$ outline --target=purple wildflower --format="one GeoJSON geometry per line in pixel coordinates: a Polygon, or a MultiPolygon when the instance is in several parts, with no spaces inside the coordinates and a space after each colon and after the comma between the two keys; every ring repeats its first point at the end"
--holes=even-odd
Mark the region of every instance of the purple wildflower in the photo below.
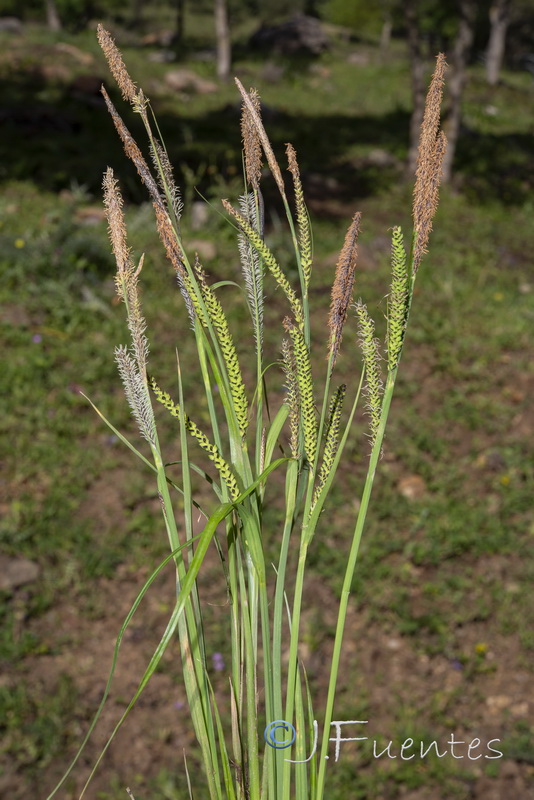
{"type": "Polygon", "coordinates": [[[224,670],[225,666],[224,660],[222,654],[219,652],[215,652],[212,656],[213,667],[215,671],[219,672],[224,670]]]}

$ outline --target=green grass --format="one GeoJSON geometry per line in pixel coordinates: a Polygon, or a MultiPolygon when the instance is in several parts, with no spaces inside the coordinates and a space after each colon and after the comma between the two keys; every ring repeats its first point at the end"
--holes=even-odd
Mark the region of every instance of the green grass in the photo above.
{"type": "MultiPolygon", "coordinates": [[[[469,673],[482,680],[487,663],[460,639],[461,626],[482,626],[488,638],[502,636],[516,645],[524,667],[532,662],[532,609],[528,560],[532,555],[532,476],[526,418],[533,368],[527,357],[534,287],[528,270],[534,239],[530,223],[533,149],[527,114],[532,86],[518,74],[507,75],[505,85],[489,92],[476,69],[466,97],[466,121],[474,136],[461,143],[458,158],[462,193],[444,193],[432,240],[432,254],[421,269],[405,357],[391,416],[382,471],[354,586],[357,603],[381,630],[403,634],[429,654],[457,658],[469,673]],[[424,480],[425,494],[411,501],[398,492],[400,479],[415,474],[424,480]],[[494,557],[507,559],[507,586],[496,576],[486,578],[477,566],[494,557]],[[484,113],[484,103],[498,107],[498,115],[484,113]]],[[[131,199],[141,199],[134,175],[129,173],[104,112],[64,96],[68,79],[40,88],[34,106],[53,115],[60,108],[82,128],[74,147],[71,130],[44,128],[21,148],[18,128],[8,128],[1,153],[4,185],[0,211],[2,339],[8,358],[4,378],[10,392],[1,421],[8,479],[2,491],[1,549],[11,556],[22,554],[39,562],[43,574],[22,599],[29,630],[21,636],[15,623],[12,597],[3,598],[0,657],[14,672],[39,651],[39,618],[71,591],[83,615],[91,615],[91,582],[113,574],[121,562],[141,563],[162,556],[161,537],[154,535],[144,474],[130,461],[119,493],[125,512],[103,538],[82,503],[98,478],[124,466],[127,457],[76,391],[81,386],[121,430],[134,431],[117,385],[112,346],[126,339],[122,316],[113,302],[112,266],[103,222],[83,228],[71,211],[98,202],[100,174],[107,160],[122,171],[131,199]],[[88,196],[71,189],[70,177],[90,187],[88,196]]],[[[387,258],[382,239],[386,225],[406,222],[409,194],[383,176],[388,193],[370,194],[373,171],[359,175],[353,164],[374,145],[403,159],[407,147],[408,75],[405,63],[348,67],[342,50],[322,59],[328,77],[286,75],[278,86],[260,85],[261,65],[251,59],[237,64],[275,110],[272,129],[276,152],[289,138],[308,172],[336,176],[340,190],[319,189],[327,199],[340,192],[347,217],[314,221],[318,292],[312,307],[324,309],[333,271],[330,260],[352,210],[363,209],[365,254],[355,294],[363,293],[376,318],[382,317],[387,258]]],[[[186,162],[202,186],[219,177],[218,195],[233,193],[223,182],[239,171],[239,139],[235,126],[237,110],[225,111],[225,103],[237,103],[233,87],[224,87],[219,94],[191,100],[185,108],[168,94],[155,97],[178,165],[186,162]],[[225,144],[214,148],[213,132],[225,144]]],[[[72,686],[66,676],[57,695],[41,705],[27,688],[1,694],[7,735],[4,755],[17,765],[28,788],[41,765],[63,757],[64,737],[73,713],[72,686]]],[[[146,249],[144,304],[151,328],[155,374],[173,374],[172,345],[183,342],[188,327],[170,273],[151,230],[150,209],[132,206],[127,212],[134,250],[146,249]]],[[[406,787],[447,786],[447,796],[465,797],[465,782],[445,760],[415,772],[407,767],[390,776],[364,762],[357,777],[353,760],[333,772],[332,800],[343,797],[349,782],[356,798],[406,787]]],[[[363,475],[356,469],[342,474],[312,549],[314,575],[338,591],[346,550],[348,513],[337,505],[346,490],[358,497],[363,475]]],[[[34,91],[27,78],[37,59],[53,58],[49,36],[31,30],[22,60],[3,62],[3,75],[10,77],[7,103],[20,110],[34,91]]],[[[238,271],[232,243],[215,213],[205,230],[191,235],[217,242],[217,260],[205,266],[219,278],[238,271]]],[[[524,762],[532,733],[524,726],[507,723],[511,757],[524,762]]],[[[154,797],[181,797],[185,787],[172,772],[162,773],[153,782],[154,797]]],[[[124,48],[133,74],[158,80],[163,68],[147,64],[142,53],[124,48]]],[[[349,323],[339,376],[352,377],[355,328],[349,323]]],[[[180,349],[186,395],[194,384],[191,346],[180,349]]],[[[446,713],[424,706],[430,731],[449,722],[446,713]]],[[[232,322],[238,329],[244,319],[242,301],[233,301],[232,322]]],[[[85,34],[70,41],[97,54],[91,38],[85,34]]],[[[324,339],[324,319],[317,316],[313,340],[324,339]]],[[[319,617],[313,626],[331,636],[331,627],[319,617]]],[[[396,709],[402,734],[407,730],[400,701],[396,709]]],[[[349,691],[343,703],[352,715],[355,700],[349,691]]],[[[283,243],[275,227],[270,235],[277,248],[283,243]]],[[[121,781],[114,792],[101,797],[123,796],[121,781]]],[[[274,526],[281,512],[275,505],[271,513],[274,526]]]]}

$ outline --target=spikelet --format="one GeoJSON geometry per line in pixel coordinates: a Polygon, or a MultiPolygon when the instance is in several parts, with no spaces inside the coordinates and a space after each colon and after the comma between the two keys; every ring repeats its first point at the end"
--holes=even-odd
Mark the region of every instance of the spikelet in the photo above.
{"type": "Polygon", "coordinates": [[[124,288],[135,271],[131,256],[131,252],[127,245],[126,232],[123,210],[123,200],[118,187],[118,182],[114,177],[114,171],[108,167],[104,175],[103,181],[105,213],[108,224],[108,230],[117,266],[116,283],[117,292],[121,300],[126,298],[124,288]]]}
{"type": "Polygon", "coordinates": [[[207,313],[216,332],[226,366],[232,400],[241,435],[245,435],[248,425],[248,404],[237,353],[222,306],[206,280],[206,275],[197,257],[194,266],[195,271],[206,309],[207,313]]]}
{"type": "Polygon", "coordinates": [[[182,295],[191,321],[194,326],[195,314],[198,314],[200,320],[204,325],[203,313],[191,280],[184,264],[184,257],[166,208],[154,202],[153,206],[155,213],[157,230],[166,252],[167,257],[175,270],[180,291],[182,295]]]}
{"type": "Polygon", "coordinates": [[[235,209],[228,200],[223,199],[222,203],[226,211],[232,215],[237,220],[242,231],[248,240],[254,247],[273,276],[278,284],[283,290],[289,302],[296,321],[301,329],[303,326],[303,318],[302,305],[281,269],[273,254],[263,241],[258,233],[244,217],[244,216],[235,209]]]}
{"type": "Polygon", "coordinates": [[[128,72],[124,63],[120,52],[108,31],[106,31],[100,23],[97,27],[97,38],[105,56],[112,74],[121,92],[123,99],[134,105],[138,102],[138,91],[128,72]]]}
{"type": "Polygon", "coordinates": [[[294,147],[289,142],[286,146],[286,152],[288,159],[288,168],[292,175],[294,187],[297,214],[298,236],[302,270],[305,280],[306,287],[309,286],[311,276],[312,260],[312,253],[311,230],[308,212],[304,201],[304,197],[298,164],[294,147]]]}
{"type": "Polygon", "coordinates": [[[123,345],[115,350],[115,355],[127,399],[143,437],[154,445],[156,440],[154,419],[146,382],[146,367],[148,356],[148,342],[145,335],[146,323],[142,313],[138,285],[138,277],[143,265],[142,256],[138,268],[134,268],[127,242],[123,211],[123,201],[112,169],[108,168],[103,179],[104,202],[113,252],[117,263],[116,284],[118,296],[126,304],[128,326],[131,337],[131,354],[123,345]]]}
{"type": "Polygon", "coordinates": [[[154,166],[159,177],[158,183],[162,193],[166,197],[169,210],[173,212],[177,220],[180,220],[183,209],[183,205],[179,190],[175,182],[173,171],[167,152],[158,140],[154,139],[154,144],[149,146],[154,166]]]}
{"type": "Polygon", "coordinates": [[[363,356],[365,371],[365,392],[368,400],[366,408],[370,418],[370,436],[373,447],[379,427],[381,415],[382,383],[380,375],[380,362],[379,343],[374,334],[375,330],[373,321],[370,317],[366,306],[359,300],[355,307],[358,319],[359,341],[363,356]]]}
{"type": "Polygon", "coordinates": [[[441,103],[443,93],[444,73],[447,65],[443,54],[439,54],[425,103],[425,110],[420,134],[416,175],[413,200],[414,241],[413,260],[413,272],[416,273],[423,255],[427,250],[428,239],[432,228],[432,221],[437,207],[439,186],[441,181],[442,167],[447,141],[444,132],[439,132],[441,103]]]}
{"type": "Polygon", "coordinates": [[[332,369],[336,362],[342,338],[343,329],[352,297],[357,259],[357,247],[361,218],[361,212],[356,212],[345,237],[344,244],[337,263],[334,282],[332,287],[330,311],[328,324],[330,333],[329,356],[332,360],[332,369]]]}
{"type": "Polygon", "coordinates": [[[309,350],[306,345],[302,331],[290,319],[286,317],[283,324],[291,339],[296,367],[296,373],[300,405],[301,419],[306,457],[310,465],[314,464],[317,446],[317,423],[313,395],[313,384],[309,350]]]}
{"type": "Polygon", "coordinates": [[[285,376],[285,380],[286,396],[285,401],[289,409],[290,439],[290,447],[293,458],[299,458],[299,394],[294,353],[288,340],[284,339],[282,342],[282,350],[283,368],[285,376]]]}
{"type": "MultiPolygon", "coordinates": [[[[255,337],[257,347],[261,353],[263,342],[263,312],[264,306],[263,283],[263,266],[258,251],[249,241],[241,230],[238,235],[238,246],[244,279],[247,292],[247,298],[252,317],[255,337]]],[[[239,198],[242,216],[256,232],[260,233],[260,227],[258,217],[258,210],[254,193],[249,193],[239,198]]]]}
{"type": "Polygon", "coordinates": [[[321,466],[318,476],[311,509],[312,510],[324,486],[332,468],[338,448],[339,440],[340,422],[343,403],[346,392],[346,385],[342,384],[338,388],[331,400],[329,408],[327,425],[325,433],[325,441],[321,466]]]}
{"type": "MultiPolygon", "coordinates": [[[[253,118],[249,107],[243,98],[241,121],[241,130],[244,154],[245,158],[245,168],[247,180],[249,184],[254,190],[258,190],[261,177],[262,164],[261,147],[261,143],[257,127],[253,118]]],[[[259,95],[255,89],[251,88],[248,96],[257,116],[259,118],[261,112],[259,95]]]]}
{"type": "Polygon", "coordinates": [[[221,455],[216,445],[210,442],[208,438],[188,416],[187,414],[182,413],[180,406],[173,401],[168,393],[163,391],[158,385],[154,378],[150,378],[150,385],[158,401],[176,418],[182,421],[187,431],[195,438],[199,445],[207,454],[218,470],[222,480],[228,488],[232,500],[236,500],[239,495],[239,490],[236,478],[227,462],[221,455]]]}
{"type": "Polygon", "coordinates": [[[408,281],[407,260],[401,228],[397,226],[393,228],[392,237],[392,279],[388,305],[388,316],[387,339],[388,365],[389,370],[396,368],[401,354],[405,331],[408,299],[408,281]]]}
{"type": "Polygon", "coordinates": [[[145,375],[140,373],[136,362],[125,346],[120,346],[115,349],[115,357],[123,384],[126,397],[141,434],[152,446],[156,446],[156,429],[152,406],[147,388],[145,375]]]}
{"type": "Polygon", "coordinates": [[[161,196],[157,185],[136,143],[115,108],[103,86],[101,90],[117,131],[123,143],[126,154],[133,162],[142,180],[149,192],[155,212],[158,232],[165,248],[167,256],[171,262],[176,272],[180,290],[184,299],[189,316],[193,324],[195,316],[193,299],[195,295],[184,265],[183,256],[169,217],[166,206],[161,196]]]}
{"type": "Polygon", "coordinates": [[[116,129],[122,141],[126,155],[132,160],[143,182],[147,188],[153,202],[161,207],[165,207],[156,183],[140,150],[123,121],[112,102],[103,85],[101,91],[116,129]]]}
{"type": "Polygon", "coordinates": [[[242,96],[243,102],[248,111],[250,123],[254,126],[261,143],[270,169],[277,184],[279,190],[283,198],[285,198],[285,191],[284,184],[281,172],[262,122],[259,110],[256,105],[257,99],[252,99],[244,88],[239,79],[235,78],[235,81],[242,96]]]}

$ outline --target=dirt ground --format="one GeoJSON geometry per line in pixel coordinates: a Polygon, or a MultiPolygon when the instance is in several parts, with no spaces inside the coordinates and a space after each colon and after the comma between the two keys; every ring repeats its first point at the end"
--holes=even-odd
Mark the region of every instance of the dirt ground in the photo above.
{"type": "MultiPolygon", "coordinates": [[[[403,739],[393,716],[399,705],[415,713],[441,702],[444,722],[441,732],[432,734],[447,751],[447,738],[453,730],[457,741],[471,742],[476,736],[484,743],[501,737],[512,721],[531,719],[534,672],[521,664],[520,655],[509,636],[496,635],[486,622],[470,624],[461,633],[467,651],[479,642],[492,641],[489,657],[494,670],[472,676],[443,654],[430,656],[421,651],[416,640],[393,633],[371,619],[365,606],[350,609],[341,673],[342,693],[366,698],[366,732],[353,729],[349,736],[381,736],[393,741],[392,753],[398,752],[403,739]],[[456,719],[470,720],[470,727],[454,727],[456,719]]],[[[50,654],[28,658],[23,675],[4,676],[9,681],[26,680],[42,696],[56,692],[60,674],[70,675],[79,700],[68,732],[72,741],[81,740],[98,705],[110,665],[119,621],[125,617],[149,569],[133,570],[125,563],[113,580],[101,580],[94,595],[92,615],[81,614],[68,597],[34,623],[50,654]]],[[[96,799],[116,786],[131,787],[138,797],[146,796],[138,785],[163,770],[182,770],[182,753],[192,748],[195,739],[187,717],[185,693],[177,681],[176,653],[169,655],[161,672],[155,675],[105,757],[87,796],[96,799]]],[[[111,729],[133,692],[165,624],[175,585],[170,569],[147,597],[124,637],[111,697],[93,738],[61,796],[74,798],[111,729]]],[[[464,796],[478,800],[534,799],[534,766],[504,757],[497,777],[488,777],[478,761],[471,761],[464,796]]],[[[26,781],[20,773],[10,773],[8,764],[0,781],[1,796],[14,800],[46,796],[74,753],[72,749],[47,767],[38,780],[26,781]]],[[[323,582],[315,581],[307,590],[308,609],[302,623],[306,630],[320,618],[321,628],[335,624],[335,597],[323,582]]],[[[302,656],[320,702],[324,697],[332,639],[315,647],[303,646],[302,656]]],[[[216,577],[219,572],[216,554],[211,553],[200,589],[215,618],[223,622],[227,609],[224,587],[216,577]]],[[[446,800],[439,788],[424,787],[410,791],[397,788],[379,797],[413,800],[446,800]]],[[[505,557],[490,557],[476,565],[482,574],[509,575],[510,563],[505,557]]],[[[359,745],[345,743],[340,759],[347,768],[359,745]]],[[[224,672],[212,675],[218,693],[226,692],[224,672]]],[[[377,769],[377,762],[364,765],[365,770],[377,769]]],[[[413,604],[418,605],[418,592],[413,592],[413,604]]],[[[421,573],[421,582],[432,577],[421,573]]]]}

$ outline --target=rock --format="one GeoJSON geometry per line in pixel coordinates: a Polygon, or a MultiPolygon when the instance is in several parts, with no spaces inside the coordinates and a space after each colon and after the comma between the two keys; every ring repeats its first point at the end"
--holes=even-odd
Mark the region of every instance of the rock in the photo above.
{"type": "Polygon", "coordinates": [[[141,42],[143,46],[154,46],[169,49],[175,40],[175,33],[171,30],[164,30],[162,31],[150,33],[143,36],[141,42]]]}
{"type": "Polygon", "coordinates": [[[262,25],[252,36],[249,43],[253,49],[270,50],[280,54],[292,56],[299,55],[317,56],[329,48],[329,40],[319,20],[302,14],[296,14],[285,22],[275,25],[262,25]]]}
{"type": "Polygon", "coordinates": [[[187,93],[206,94],[216,92],[218,89],[217,84],[202,78],[192,71],[187,69],[178,69],[170,71],[166,74],[164,79],[167,86],[174,91],[187,93]]]}
{"type": "Polygon", "coordinates": [[[148,57],[148,61],[155,63],[171,63],[176,60],[176,55],[173,50],[166,49],[162,49],[149,53],[148,57]]]}
{"type": "Polygon", "coordinates": [[[513,717],[528,717],[529,713],[529,703],[526,701],[522,701],[510,706],[510,712],[513,717]]]}
{"type": "Polygon", "coordinates": [[[347,57],[347,63],[357,66],[361,66],[363,67],[368,66],[370,58],[369,60],[369,54],[356,51],[352,51],[347,57]]]}
{"type": "Polygon", "coordinates": [[[213,260],[217,254],[216,248],[213,242],[206,240],[191,240],[188,244],[188,249],[194,252],[198,253],[201,261],[206,261],[213,260]]]}
{"type": "Polygon", "coordinates": [[[15,34],[21,34],[23,27],[21,20],[15,17],[2,17],[0,20],[0,32],[3,32],[15,34]]]}
{"type": "Polygon", "coordinates": [[[426,488],[424,480],[419,475],[409,475],[400,480],[397,487],[400,494],[402,494],[407,500],[416,500],[421,498],[425,494],[426,488]]]}
{"type": "Polygon", "coordinates": [[[272,61],[267,61],[264,66],[262,70],[262,80],[268,83],[278,83],[282,78],[285,72],[285,68],[282,64],[272,61]]]}
{"type": "Polygon", "coordinates": [[[216,51],[213,49],[205,49],[197,51],[191,55],[192,60],[197,61],[209,63],[214,63],[216,60],[216,51]]]}
{"type": "Polygon", "coordinates": [[[5,305],[0,310],[0,321],[6,325],[20,327],[29,327],[31,324],[31,319],[29,313],[23,306],[11,305],[5,305]]]}
{"type": "Polygon", "coordinates": [[[85,51],[83,51],[77,47],[68,43],[62,42],[56,44],[55,49],[60,52],[68,54],[79,63],[85,66],[90,66],[94,63],[94,59],[93,55],[85,51]]]}
{"type": "Polygon", "coordinates": [[[48,83],[60,83],[64,84],[68,82],[72,76],[72,72],[66,64],[57,61],[54,63],[45,63],[40,66],[39,71],[40,76],[48,83]]]}
{"type": "Polygon", "coordinates": [[[503,456],[498,450],[493,450],[486,453],[482,456],[483,465],[489,469],[495,472],[500,472],[506,469],[506,462],[503,456]]]}
{"type": "Polygon", "coordinates": [[[504,695],[494,695],[486,698],[486,704],[490,712],[495,715],[500,714],[511,705],[511,697],[504,695]]]}
{"type": "Polygon", "coordinates": [[[380,148],[375,148],[369,152],[366,158],[366,162],[369,166],[386,167],[398,165],[397,159],[389,152],[380,148]]]}
{"type": "Polygon", "coordinates": [[[10,592],[21,586],[36,581],[40,574],[40,567],[35,563],[25,558],[11,558],[4,555],[0,555],[0,590],[10,592]]]}
{"type": "Polygon", "coordinates": [[[320,63],[315,63],[310,66],[310,73],[314,75],[323,80],[325,80],[331,77],[331,68],[320,63]]]}
{"type": "Polygon", "coordinates": [[[209,217],[209,209],[206,203],[199,201],[194,201],[191,206],[191,228],[196,231],[200,230],[207,224],[209,217]]]}
{"type": "Polygon", "coordinates": [[[75,218],[81,225],[88,226],[92,226],[102,223],[106,218],[106,214],[105,209],[99,206],[87,206],[76,209],[75,218]]]}

